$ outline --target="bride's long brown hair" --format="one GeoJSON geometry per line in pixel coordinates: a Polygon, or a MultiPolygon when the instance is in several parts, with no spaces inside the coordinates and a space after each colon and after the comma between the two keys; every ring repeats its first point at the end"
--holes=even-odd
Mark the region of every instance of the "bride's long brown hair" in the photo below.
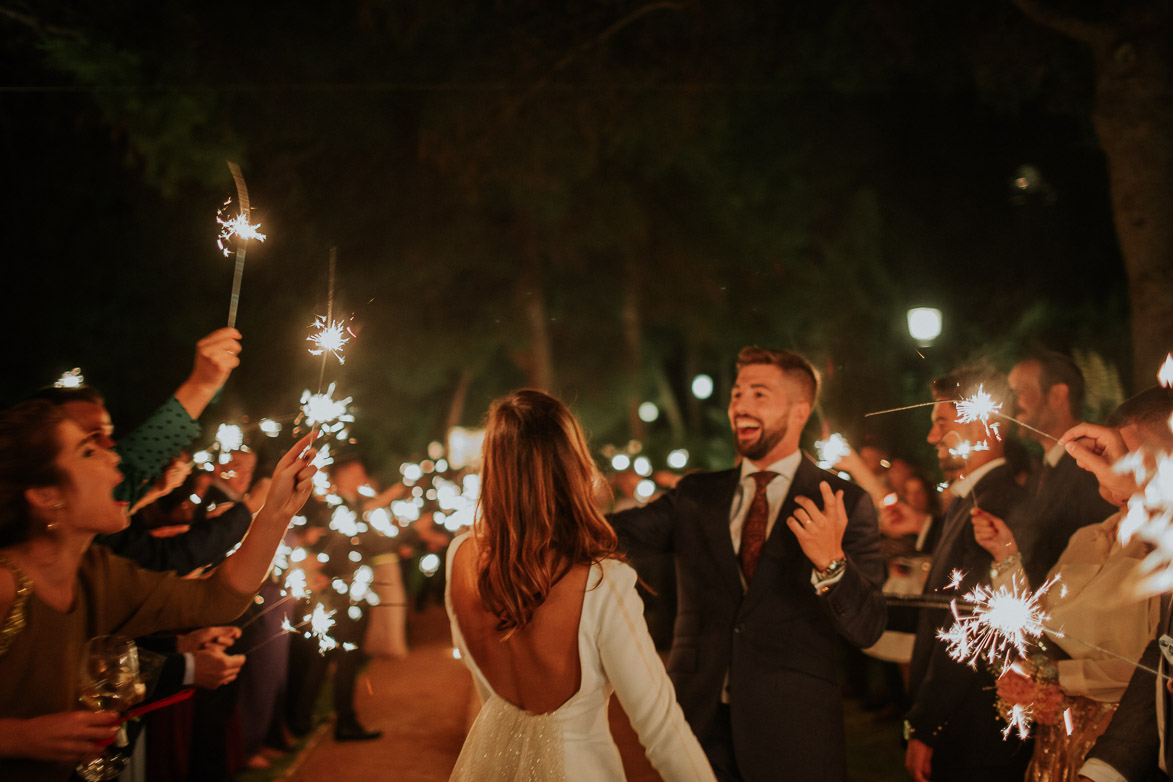
{"type": "Polygon", "coordinates": [[[595,505],[593,488],[596,471],[579,424],[564,403],[543,392],[526,388],[496,400],[489,409],[485,438],[479,520],[474,528],[480,554],[477,587],[484,608],[498,618],[497,630],[510,634],[525,627],[557,581],[573,566],[617,557],[617,536],[595,505]]]}

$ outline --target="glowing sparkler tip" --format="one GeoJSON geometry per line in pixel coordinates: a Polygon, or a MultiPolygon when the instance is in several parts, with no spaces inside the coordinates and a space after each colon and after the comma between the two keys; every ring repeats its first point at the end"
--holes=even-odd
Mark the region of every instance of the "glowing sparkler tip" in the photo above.
{"type": "Polygon", "coordinates": [[[222,453],[227,453],[233,451],[240,450],[243,445],[243,433],[239,426],[231,424],[220,424],[217,431],[216,437],[216,441],[222,453]]]}
{"type": "Polygon", "coordinates": [[[1031,707],[1020,704],[1016,704],[1011,707],[1009,715],[1007,717],[1007,725],[1002,734],[1003,738],[1007,738],[1011,732],[1016,730],[1020,739],[1025,740],[1029,738],[1030,728],[1032,723],[1033,711],[1031,707]]]}
{"type": "Polygon", "coordinates": [[[989,450],[989,442],[984,440],[972,445],[969,441],[962,441],[954,448],[949,448],[950,455],[968,461],[974,453],[989,450]]]}
{"type": "Polygon", "coordinates": [[[232,255],[229,245],[234,239],[246,242],[254,239],[263,243],[268,236],[259,232],[260,224],[254,225],[249,223],[248,216],[242,212],[230,219],[224,219],[223,212],[231,202],[231,197],[218,212],[216,219],[221,228],[217,243],[225,257],[232,255]]]}
{"type": "Polygon", "coordinates": [[[818,464],[823,469],[829,469],[850,454],[851,449],[845,437],[839,433],[833,433],[826,439],[817,441],[814,445],[818,458],[818,464]]]}
{"type": "Polygon", "coordinates": [[[1057,579],[1050,580],[1034,593],[1024,590],[1015,578],[1010,587],[993,588],[987,585],[978,585],[963,597],[972,607],[972,614],[963,616],[955,609],[955,621],[949,630],[938,632],[938,638],[946,643],[949,656],[974,667],[980,657],[992,663],[1001,659],[1004,664],[1013,656],[1024,657],[1028,654],[1027,644],[1041,637],[1045,629],[1044,623],[1048,618],[1041,606],[1042,596],[1056,583],[1057,579]]]}
{"type": "Polygon", "coordinates": [[[342,354],[342,350],[355,334],[341,321],[328,321],[319,315],[312,327],[318,330],[306,339],[314,344],[309,350],[310,355],[333,355],[341,364],[345,364],[345,358],[342,354]]]}
{"type": "Polygon", "coordinates": [[[1158,374],[1158,379],[1161,386],[1168,388],[1173,386],[1173,353],[1169,353],[1158,374]]]}
{"type": "Polygon", "coordinates": [[[80,368],[76,368],[64,373],[53,385],[58,388],[78,388],[84,385],[85,379],[81,372],[80,368]]]}
{"type": "Polygon", "coordinates": [[[992,396],[980,385],[974,394],[955,403],[957,414],[957,420],[962,423],[966,423],[974,421],[988,422],[990,417],[1001,410],[1002,404],[994,400],[992,396]]]}
{"type": "Polygon", "coordinates": [[[951,589],[955,590],[961,586],[964,579],[964,575],[960,570],[956,569],[952,571],[949,583],[943,588],[947,589],[951,589]]]}

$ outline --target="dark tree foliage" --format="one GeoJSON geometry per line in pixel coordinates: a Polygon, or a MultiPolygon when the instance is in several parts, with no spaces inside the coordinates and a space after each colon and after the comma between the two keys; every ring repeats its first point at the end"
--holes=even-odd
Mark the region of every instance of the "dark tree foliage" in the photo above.
{"type": "Polygon", "coordinates": [[[316,385],[319,365],[304,352],[308,323],[325,311],[327,257],[338,247],[337,311],[354,314],[359,338],[327,374],[360,407],[354,431],[373,464],[418,453],[453,422],[476,424],[491,397],[523,384],[552,388],[573,403],[599,444],[641,437],[654,454],[685,444],[704,462],[728,462],[723,405],[737,348],[752,343],[798,348],[825,370],[826,390],[817,423],[919,458],[924,419],[911,414],[865,419],[867,411],[923,399],[928,378],[956,362],[982,356],[1007,363],[1017,348],[1036,342],[1127,361],[1126,293],[1102,153],[1091,125],[1092,69],[1077,45],[1050,33],[1008,3],[863,2],[818,4],[681,2],[398,2],[367,0],[323,6],[205,3],[16,4],[0,1],[0,140],[13,175],[4,220],[22,353],[2,387],[10,400],[77,364],[108,393],[118,419],[129,425],[183,378],[195,338],[223,323],[232,265],[215,254],[213,215],[232,187],[224,159],[242,164],[267,241],[250,247],[240,308],[245,362],[210,415],[291,416],[302,388],[316,385]],[[947,328],[937,345],[917,351],[905,332],[904,310],[920,303],[942,307],[947,328]],[[703,405],[687,393],[697,371],[716,377],[719,391],[703,405]],[[647,398],[665,412],[650,425],[634,414],[647,398]]]}

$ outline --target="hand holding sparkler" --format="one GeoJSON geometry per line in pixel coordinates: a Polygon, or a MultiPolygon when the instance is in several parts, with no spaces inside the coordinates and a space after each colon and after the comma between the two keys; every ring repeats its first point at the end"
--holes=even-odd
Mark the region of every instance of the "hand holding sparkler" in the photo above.
{"type": "Polygon", "coordinates": [[[241,636],[240,628],[233,626],[211,626],[198,629],[186,634],[181,634],[176,637],[176,650],[181,653],[189,653],[214,646],[224,649],[231,647],[241,636]]]}
{"type": "Polygon", "coordinates": [[[807,497],[796,497],[795,501],[800,507],[787,521],[787,525],[795,535],[804,553],[818,572],[824,570],[832,563],[843,558],[842,540],[848,519],[843,500],[844,491],[833,492],[827,482],[823,481],[819,484],[824,503],[822,509],[807,497]]]}
{"type": "Polygon", "coordinates": [[[1076,461],[1079,467],[1094,474],[1101,487],[1113,495],[1112,501],[1118,505],[1124,505],[1137,490],[1136,480],[1131,472],[1119,472],[1114,465],[1128,455],[1128,448],[1117,429],[1082,422],[1066,432],[1060,439],[1067,451],[1076,461]]]}
{"type": "Polygon", "coordinates": [[[317,452],[311,447],[313,440],[312,435],[305,435],[284,455],[274,470],[270,491],[266,503],[256,515],[241,545],[217,570],[217,576],[238,593],[256,593],[270,568],[293,515],[304,505],[313,487],[312,481],[317,469],[312,463],[317,452]]]}
{"type": "Polygon", "coordinates": [[[312,463],[318,451],[311,447],[315,436],[311,433],[304,436],[282,457],[274,471],[265,504],[262,509],[262,513],[267,512],[274,513],[284,518],[283,527],[287,525],[290,518],[300,510],[307,500],[312,489],[312,477],[318,470],[312,463]]]}
{"type": "Polygon", "coordinates": [[[1003,520],[984,510],[976,507],[971,510],[971,518],[976,542],[992,556],[995,562],[1001,562],[1019,552],[1015,538],[1003,520]]]}
{"type": "Polygon", "coordinates": [[[930,782],[933,748],[918,739],[913,738],[908,741],[908,747],[906,751],[905,766],[913,782],[930,782]]]}
{"type": "Polygon", "coordinates": [[[197,419],[227,380],[232,370],[240,364],[238,356],[241,351],[241,333],[234,328],[221,328],[209,334],[197,342],[195,358],[192,372],[174,395],[192,419],[197,419]]]}

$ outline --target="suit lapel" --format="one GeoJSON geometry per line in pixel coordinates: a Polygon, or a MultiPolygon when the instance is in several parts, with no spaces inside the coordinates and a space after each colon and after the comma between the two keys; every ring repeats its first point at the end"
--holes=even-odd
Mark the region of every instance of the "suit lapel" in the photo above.
{"type": "Polygon", "coordinates": [[[740,566],[733,548],[730,527],[730,511],[740,475],[739,469],[712,474],[712,483],[708,490],[698,497],[700,524],[708,540],[710,550],[716,562],[717,569],[728,582],[731,588],[742,592],[740,566]]]}

